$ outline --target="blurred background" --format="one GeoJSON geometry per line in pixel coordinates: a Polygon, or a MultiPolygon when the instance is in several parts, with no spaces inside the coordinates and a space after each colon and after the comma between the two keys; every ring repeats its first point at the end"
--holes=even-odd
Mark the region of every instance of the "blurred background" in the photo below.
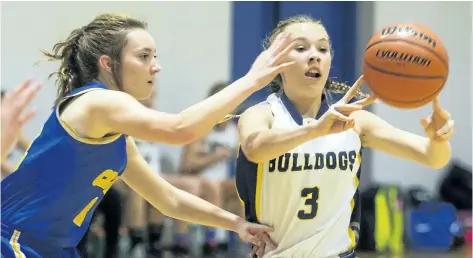
{"type": "MultiPolygon", "coordinates": [[[[359,243],[360,257],[369,257],[384,254],[391,257],[403,254],[407,257],[466,257],[465,236],[471,238],[471,227],[472,111],[472,2],[467,2],[234,2],[1,2],[1,88],[6,91],[16,86],[25,78],[33,78],[44,83],[43,88],[32,104],[39,112],[24,129],[24,138],[10,158],[10,163],[15,165],[31,138],[35,136],[50,113],[56,93],[53,80],[47,80],[47,76],[58,68],[58,63],[33,64],[41,59],[40,49],[50,50],[56,42],[67,37],[72,30],[89,22],[97,15],[104,12],[117,12],[129,14],[148,21],[150,32],[157,44],[158,60],[164,68],[158,76],[158,90],[153,98],[144,104],[162,111],[176,113],[218,91],[221,87],[243,76],[261,50],[262,40],[276,25],[279,20],[298,14],[307,14],[322,20],[331,38],[334,52],[331,75],[342,81],[353,83],[362,72],[362,61],[365,45],[376,31],[391,23],[404,22],[420,23],[432,29],[443,42],[449,54],[450,72],[447,83],[440,96],[441,104],[455,118],[456,132],[452,139],[453,157],[450,166],[436,170],[378,152],[365,150],[360,187],[362,194],[362,230],[359,243]],[[392,191],[396,193],[397,198],[382,205],[376,202],[376,197],[392,191]],[[390,220],[395,214],[403,216],[403,220],[390,220]],[[376,220],[391,221],[380,225],[376,220]],[[448,218],[450,210],[455,214],[448,218]]],[[[119,250],[116,257],[160,257],[158,250],[166,250],[165,257],[198,257],[219,254],[223,257],[247,257],[249,247],[241,243],[231,234],[173,221],[163,217],[151,209],[125,186],[118,183],[109,203],[97,211],[95,223],[84,241],[89,257],[106,257],[107,232],[114,232],[111,228],[118,227],[119,250]]],[[[218,127],[203,139],[184,147],[141,143],[140,148],[149,161],[176,186],[223,206],[234,203],[227,209],[242,214],[233,186],[234,166],[233,162],[238,144],[234,123],[230,121],[218,127]]],[[[430,105],[415,110],[399,110],[378,102],[369,109],[395,126],[419,134],[424,133],[419,120],[431,112],[430,105]]],[[[265,88],[247,100],[236,112],[242,112],[246,108],[265,99],[269,91],[265,88]]],[[[2,164],[2,172],[10,169],[8,164],[2,164]]]]}

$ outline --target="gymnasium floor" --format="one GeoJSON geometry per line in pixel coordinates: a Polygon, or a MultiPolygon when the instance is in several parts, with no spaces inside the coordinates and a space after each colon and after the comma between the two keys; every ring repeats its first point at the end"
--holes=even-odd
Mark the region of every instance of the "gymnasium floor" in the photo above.
{"type": "Polygon", "coordinates": [[[470,258],[473,256],[467,256],[465,251],[460,251],[459,252],[449,253],[408,253],[404,255],[400,256],[381,255],[377,254],[362,253],[358,253],[357,256],[360,258],[468,258],[466,257],[470,258]]]}

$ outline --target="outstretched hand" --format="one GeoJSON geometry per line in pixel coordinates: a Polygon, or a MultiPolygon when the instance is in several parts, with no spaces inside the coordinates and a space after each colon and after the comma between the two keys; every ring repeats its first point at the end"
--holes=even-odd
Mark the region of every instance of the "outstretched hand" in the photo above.
{"type": "Polygon", "coordinates": [[[27,80],[18,87],[10,92],[8,92],[2,100],[1,105],[1,145],[2,151],[1,160],[4,161],[4,160],[15,145],[21,132],[21,130],[25,123],[33,117],[35,113],[34,111],[25,111],[26,108],[40,89],[40,85],[32,82],[31,80],[27,80]]]}
{"type": "Polygon", "coordinates": [[[258,253],[258,255],[262,255],[264,252],[266,246],[272,249],[276,249],[276,244],[271,240],[268,233],[272,232],[275,230],[269,226],[242,221],[238,227],[237,232],[242,240],[248,242],[252,243],[254,246],[252,250],[252,254],[258,253]]]}
{"type": "Polygon", "coordinates": [[[441,107],[440,102],[438,96],[432,101],[433,108],[433,112],[426,118],[421,118],[421,123],[426,133],[431,140],[440,141],[445,141],[449,140],[452,136],[454,132],[454,122],[451,118],[450,114],[445,110],[441,107]]]}
{"type": "Polygon", "coordinates": [[[290,33],[281,32],[276,38],[269,48],[262,52],[256,59],[247,75],[256,81],[258,88],[262,88],[270,83],[277,75],[283,71],[288,67],[295,63],[295,61],[289,62],[286,61],[287,54],[293,49],[296,43],[294,39],[293,40],[290,33]]]}
{"type": "Polygon", "coordinates": [[[339,133],[353,128],[355,124],[354,119],[350,117],[350,114],[355,111],[360,110],[364,107],[372,103],[376,100],[376,96],[363,95],[366,97],[362,99],[350,104],[349,103],[354,97],[364,81],[362,75],[348,91],[341,100],[334,104],[330,106],[329,110],[318,120],[315,128],[320,136],[336,133],[339,133]]]}

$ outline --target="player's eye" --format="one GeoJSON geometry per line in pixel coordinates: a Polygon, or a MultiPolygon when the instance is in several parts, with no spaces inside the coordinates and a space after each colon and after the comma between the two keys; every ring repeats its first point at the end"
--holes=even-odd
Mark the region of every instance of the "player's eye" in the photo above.
{"type": "Polygon", "coordinates": [[[298,46],[297,48],[296,46],[296,51],[301,52],[305,51],[307,49],[303,46],[298,46]]]}
{"type": "Polygon", "coordinates": [[[319,48],[319,51],[322,53],[324,53],[328,52],[328,48],[319,48]]]}

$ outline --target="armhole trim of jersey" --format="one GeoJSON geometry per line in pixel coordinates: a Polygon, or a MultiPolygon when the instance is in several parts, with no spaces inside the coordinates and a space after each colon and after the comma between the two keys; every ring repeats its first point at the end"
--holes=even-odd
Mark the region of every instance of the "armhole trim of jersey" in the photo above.
{"type": "Polygon", "coordinates": [[[77,93],[64,98],[59,102],[55,108],[55,114],[58,121],[62,127],[68,134],[70,136],[74,139],[78,141],[86,144],[99,145],[108,144],[115,141],[116,140],[122,136],[122,134],[116,134],[99,138],[86,138],[78,134],[74,129],[74,128],[60,118],[59,110],[64,101],[72,97],[78,96],[83,94],[89,92],[96,90],[105,90],[101,88],[92,88],[77,93]]]}

